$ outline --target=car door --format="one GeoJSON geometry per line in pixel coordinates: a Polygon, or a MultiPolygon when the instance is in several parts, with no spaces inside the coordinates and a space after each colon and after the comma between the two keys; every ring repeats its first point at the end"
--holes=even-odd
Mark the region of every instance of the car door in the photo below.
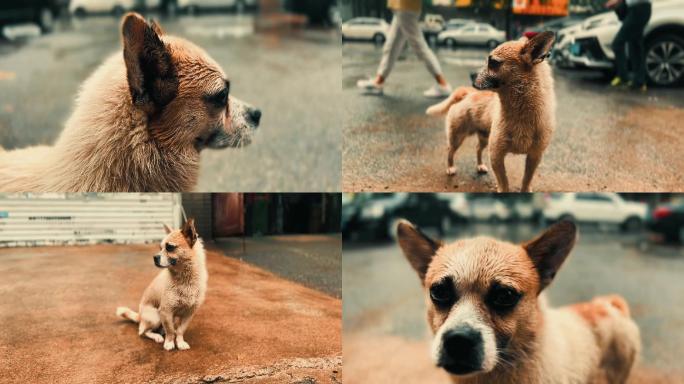
{"type": "Polygon", "coordinates": [[[581,221],[600,222],[614,222],[618,215],[616,211],[617,207],[613,200],[609,197],[605,195],[597,193],[578,193],[575,198],[577,209],[575,215],[576,218],[581,221]]]}
{"type": "Polygon", "coordinates": [[[477,26],[473,25],[469,25],[464,27],[459,30],[459,33],[457,37],[457,41],[461,43],[470,44],[472,44],[473,40],[473,36],[477,33],[477,26]]]}

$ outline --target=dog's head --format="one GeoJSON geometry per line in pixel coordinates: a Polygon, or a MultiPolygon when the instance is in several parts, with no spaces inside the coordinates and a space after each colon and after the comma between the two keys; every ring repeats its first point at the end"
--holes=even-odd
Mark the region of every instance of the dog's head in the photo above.
{"type": "Polygon", "coordinates": [[[425,288],[428,308],[428,321],[434,336],[432,344],[432,356],[435,363],[453,375],[475,375],[514,365],[518,359],[524,359],[534,341],[536,330],[540,323],[538,296],[551,281],[574,245],[576,234],[576,227],[572,222],[564,221],[552,226],[536,238],[522,245],[517,245],[484,237],[462,240],[446,245],[431,239],[410,223],[403,220],[397,227],[399,243],[406,257],[419,276],[425,288]]]}
{"type": "Polygon", "coordinates": [[[160,268],[182,268],[183,264],[191,260],[196,256],[192,249],[198,238],[194,223],[194,219],[190,218],[185,222],[181,229],[173,230],[164,223],[164,229],[167,235],[160,244],[160,251],[153,257],[155,265],[160,268]]]}
{"type": "Polygon", "coordinates": [[[258,126],[261,116],[261,111],[231,96],[230,82],[220,66],[199,47],[181,38],[166,35],[155,21],[149,23],[140,15],[131,12],[123,17],[122,26],[123,54],[126,67],[128,84],[133,104],[147,113],[149,131],[162,146],[194,147],[198,151],[207,148],[241,147],[250,143],[253,132],[258,126]]]}
{"type": "Polygon", "coordinates": [[[473,81],[473,87],[482,90],[494,90],[506,87],[508,85],[517,85],[529,78],[530,73],[535,66],[543,62],[548,55],[553,45],[555,36],[553,32],[546,31],[538,34],[529,40],[525,37],[515,41],[510,41],[502,44],[489,53],[485,67],[481,69],[473,81]]]}

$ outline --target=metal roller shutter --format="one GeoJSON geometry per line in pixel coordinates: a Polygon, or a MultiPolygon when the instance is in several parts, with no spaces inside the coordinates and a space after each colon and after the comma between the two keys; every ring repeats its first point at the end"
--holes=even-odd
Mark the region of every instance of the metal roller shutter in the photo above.
{"type": "Polygon", "coordinates": [[[155,242],[160,241],[164,235],[162,222],[176,227],[180,226],[180,195],[167,194],[121,193],[117,194],[97,193],[60,193],[38,194],[24,193],[26,194],[0,194],[0,247],[52,245],[111,243],[117,244],[155,242]]]}

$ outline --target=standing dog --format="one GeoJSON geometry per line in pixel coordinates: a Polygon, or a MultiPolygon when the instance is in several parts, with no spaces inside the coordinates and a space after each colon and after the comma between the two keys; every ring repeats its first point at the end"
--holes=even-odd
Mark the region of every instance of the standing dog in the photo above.
{"type": "Polygon", "coordinates": [[[187,191],[193,189],[198,179],[200,151],[205,148],[237,147],[249,144],[262,112],[229,95],[230,83],[219,65],[200,48],[183,39],[166,35],[155,22],[148,23],[138,14],[131,13],[124,16],[121,29],[124,50],[107,59],[82,86],[72,115],[54,146],[43,146],[11,151],[0,150],[0,179],[2,192],[19,191],[46,192],[81,191],[93,192],[144,191],[187,191]]]}
{"type": "Polygon", "coordinates": [[[555,35],[551,32],[542,32],[529,40],[523,39],[502,44],[490,53],[486,67],[479,72],[473,83],[474,88],[463,87],[458,89],[446,100],[427,109],[429,115],[446,114],[446,132],[448,145],[447,174],[454,175],[456,171],[453,161],[454,154],[468,135],[477,134],[479,139],[477,148],[478,172],[486,173],[487,169],[482,160],[482,153],[489,143],[490,160],[497,182],[497,192],[508,192],[509,188],[504,161],[507,153],[527,154],[521,192],[529,192],[532,179],[544,152],[550,141],[555,125],[555,96],[550,65],[544,61],[552,46],[555,35]]]}
{"type": "Polygon", "coordinates": [[[522,245],[516,245],[484,237],[462,240],[446,245],[431,239],[405,220],[397,227],[399,244],[411,265],[417,272],[426,291],[428,323],[433,333],[432,356],[435,364],[450,373],[454,383],[541,384],[625,383],[640,350],[639,328],[630,317],[627,303],[618,295],[598,297],[591,301],[555,309],[548,307],[541,292],[549,285],[573,246],[576,238],[576,228],[573,223],[565,221],[553,225],[538,237],[522,245]]]}
{"type": "Polygon", "coordinates": [[[117,307],[116,315],[140,324],[138,332],[140,336],[145,336],[159,343],[163,343],[164,349],[169,350],[176,348],[183,350],[191,348],[184,338],[184,334],[190,322],[198,308],[204,301],[208,276],[205,263],[205,253],[202,241],[197,235],[194,224],[194,219],[189,219],[180,230],[171,230],[168,226],[164,225],[167,235],[161,243],[161,251],[153,257],[156,266],[163,269],[144,291],[139,307],[138,313],[126,307],[117,307]],[[164,336],[156,331],[163,326],[164,336]]]}

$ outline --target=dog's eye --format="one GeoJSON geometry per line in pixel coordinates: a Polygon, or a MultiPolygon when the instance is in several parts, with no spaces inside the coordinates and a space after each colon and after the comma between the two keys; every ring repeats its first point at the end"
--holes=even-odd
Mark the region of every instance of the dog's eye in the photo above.
{"type": "Polygon", "coordinates": [[[176,250],[177,246],[169,243],[168,242],[165,246],[165,250],[168,252],[174,252],[176,250]]]}
{"type": "Polygon", "coordinates": [[[437,307],[448,307],[452,305],[456,300],[456,295],[454,290],[453,285],[450,280],[444,280],[434,284],[430,288],[430,297],[437,307]]]}
{"type": "Polygon", "coordinates": [[[496,70],[497,69],[501,66],[502,63],[503,62],[496,59],[492,56],[489,56],[488,59],[488,68],[492,70],[496,70]]]}
{"type": "Polygon", "coordinates": [[[207,99],[210,103],[218,107],[225,107],[227,104],[229,92],[229,89],[230,88],[226,87],[219,92],[208,96],[207,99]]]}
{"type": "Polygon", "coordinates": [[[513,308],[518,302],[522,294],[511,288],[498,286],[492,289],[488,295],[487,302],[495,309],[500,311],[504,311],[513,308]]]}

